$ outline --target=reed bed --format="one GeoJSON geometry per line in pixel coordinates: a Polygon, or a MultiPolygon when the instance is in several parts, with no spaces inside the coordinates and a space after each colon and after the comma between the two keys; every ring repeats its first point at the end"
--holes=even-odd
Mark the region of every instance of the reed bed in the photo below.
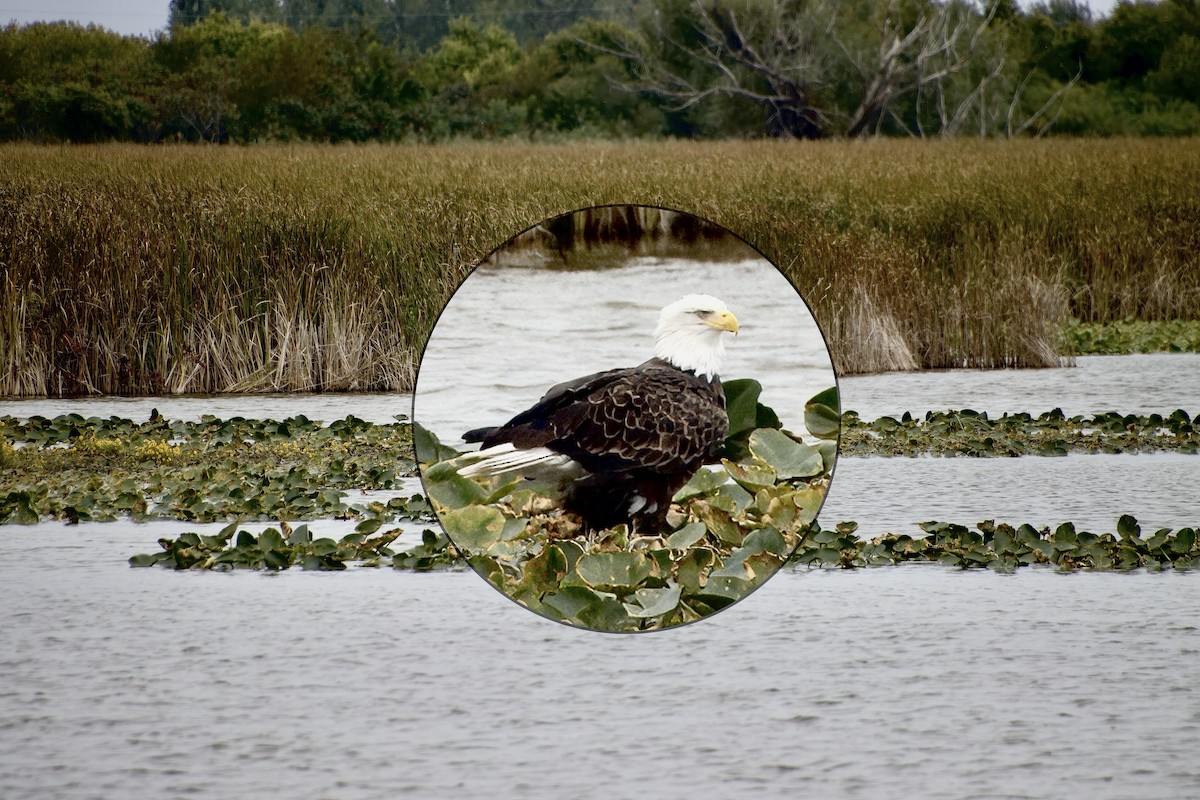
{"type": "Polygon", "coordinates": [[[1200,140],[933,142],[882,140],[861,142],[681,142],[576,144],[470,143],[440,146],[3,146],[0,160],[0,395],[409,389],[423,343],[444,303],[469,269],[497,245],[540,220],[585,206],[627,202],[681,209],[718,223],[753,244],[784,271],[813,307],[841,373],[954,366],[1044,366],[1059,363],[1065,321],[1200,319],[1200,140]]]}

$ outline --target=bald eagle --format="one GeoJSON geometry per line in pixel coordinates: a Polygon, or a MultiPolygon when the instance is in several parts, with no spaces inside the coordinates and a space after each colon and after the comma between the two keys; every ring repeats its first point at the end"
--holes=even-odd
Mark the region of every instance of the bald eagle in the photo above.
{"type": "Polygon", "coordinates": [[[725,398],[718,372],[724,349],[723,333],[738,333],[738,321],[721,300],[707,295],[691,294],[661,309],[655,333],[654,357],[638,366],[601,372],[555,385],[537,403],[501,426],[476,429],[462,435],[465,441],[482,443],[469,465],[458,468],[462,476],[514,475],[564,484],[564,509],[580,516],[588,529],[601,529],[629,521],[638,531],[657,532],[663,528],[672,497],[705,462],[713,460],[728,431],[725,398]]]}

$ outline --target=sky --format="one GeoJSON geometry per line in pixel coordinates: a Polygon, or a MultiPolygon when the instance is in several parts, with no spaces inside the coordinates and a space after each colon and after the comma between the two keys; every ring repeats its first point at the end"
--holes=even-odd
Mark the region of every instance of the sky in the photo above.
{"type": "MultiPolygon", "coordinates": [[[[13,21],[22,24],[37,21],[71,20],[84,24],[93,23],[125,35],[149,35],[166,28],[168,15],[169,0],[0,0],[0,26],[13,21]]],[[[1105,14],[1115,5],[1116,0],[1087,0],[1096,16],[1105,14]]]]}
{"type": "Polygon", "coordinates": [[[169,0],[0,0],[0,25],[15,21],[20,24],[38,21],[70,20],[84,24],[93,23],[125,35],[149,35],[167,26],[169,0]]]}

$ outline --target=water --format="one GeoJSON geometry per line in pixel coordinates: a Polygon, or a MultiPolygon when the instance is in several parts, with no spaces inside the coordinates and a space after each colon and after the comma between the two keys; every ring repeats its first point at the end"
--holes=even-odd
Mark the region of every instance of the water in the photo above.
{"type": "MultiPolygon", "coordinates": [[[[1059,407],[1068,415],[1116,411],[1143,414],[1169,412],[1181,407],[1200,414],[1200,353],[1079,357],[1077,367],[1039,370],[956,370],[841,377],[838,382],[844,408],[857,411],[864,420],[909,412],[919,416],[930,410],[970,408],[992,414],[1026,411],[1036,414],[1059,407]]],[[[399,393],[367,393],[359,394],[300,394],[0,400],[0,415],[52,417],[67,413],[105,417],[114,415],[144,421],[154,408],[171,419],[198,420],[203,414],[280,419],[300,413],[329,422],[350,414],[375,423],[393,423],[397,414],[411,414],[413,396],[399,393]]],[[[479,384],[493,383],[485,389],[450,392],[422,407],[422,415],[435,426],[456,431],[463,418],[495,420],[523,402],[529,403],[558,376],[522,376],[494,362],[477,367],[479,384]],[[505,378],[522,383],[507,388],[505,378]]],[[[814,371],[812,380],[784,392],[767,385],[763,399],[791,415],[802,412],[805,391],[816,385],[822,373],[814,371]]],[[[753,327],[729,347],[730,362],[753,331],[753,327]]],[[[807,370],[783,371],[783,377],[806,375],[807,370]]],[[[809,337],[808,353],[815,364],[818,356],[809,337]]],[[[544,362],[530,362],[531,370],[544,362]]]]}
{"type": "Polygon", "coordinates": [[[864,420],[887,415],[898,416],[907,411],[922,417],[926,411],[968,408],[993,414],[1026,411],[1034,414],[1060,407],[1068,416],[1117,411],[1126,414],[1167,413],[1181,407],[1191,412],[1200,412],[1200,353],[1078,357],[1075,368],[1027,370],[954,370],[843,377],[840,382],[844,409],[856,410],[864,420]]]}
{"type": "MultiPolygon", "coordinates": [[[[1193,669],[1200,654],[1200,573],[1062,575],[1038,568],[1006,576],[920,565],[846,572],[784,571],[744,601],[695,625],[647,635],[606,635],[566,628],[521,610],[471,573],[423,575],[357,568],[342,573],[222,574],[129,569],[126,558],[196,524],[160,522],[0,527],[0,798],[214,797],[368,798],[801,796],[875,798],[1054,797],[1185,799],[1200,796],[1200,769],[1193,755],[1200,714],[1193,669]]],[[[823,519],[858,519],[868,534],[933,517],[970,524],[982,519],[1054,523],[1069,519],[1095,531],[1111,530],[1119,513],[1134,513],[1146,527],[1194,524],[1200,459],[1172,454],[1003,459],[844,459],[839,463],[823,519]]],[[[853,378],[842,382],[845,404],[868,415],[964,405],[991,411],[1163,411],[1194,404],[1197,360],[1184,356],[1082,358],[1078,370],[853,378]],[[995,377],[998,400],[981,387],[995,377]]],[[[206,414],[220,401],[267,416],[360,417],[391,421],[397,395],[264,399],[147,399],[169,417],[206,414]]],[[[84,416],[118,414],[128,401],[101,400],[73,406],[84,416]]],[[[50,406],[24,401],[0,407],[0,413],[50,414],[50,406]]],[[[353,522],[309,522],[319,535],[342,535],[353,522]]]]}
{"type": "Polygon", "coordinates": [[[1192,668],[1200,654],[1198,574],[1058,574],[1030,568],[1009,576],[914,566],[852,572],[784,572],[743,602],[699,624],[643,637],[576,631],[521,611],[470,573],[425,575],[356,568],[343,573],[219,574],[127,569],[122,559],[146,541],[138,526],[113,524],[71,530],[57,525],[6,529],[1,539],[0,796],[7,798],[213,797],[392,798],[796,796],[882,798],[1042,797],[1195,798],[1200,772],[1193,751],[1200,715],[1192,668]]]}
{"type": "Polygon", "coordinates": [[[1117,520],[1123,513],[1136,516],[1144,532],[1161,528],[1200,527],[1200,456],[1173,453],[1146,454],[1073,454],[1067,457],[975,458],[840,458],[820,519],[829,526],[840,520],[855,520],[860,524],[859,535],[868,538],[887,532],[921,535],[917,523],[929,519],[971,525],[986,519],[1042,527],[1072,521],[1078,530],[1115,533],[1117,520]]]}
{"type": "Polygon", "coordinates": [[[827,349],[809,310],[781,274],[766,261],[714,262],[637,257],[618,268],[569,272],[519,267],[480,267],[458,290],[436,324],[423,356],[415,394],[414,418],[448,443],[461,444],[460,433],[477,427],[501,424],[536,402],[551,385],[606,369],[636,365],[653,356],[653,333],[660,308],[688,293],[708,293],[723,299],[742,324],[738,337],[728,337],[722,378],[757,378],[764,386],[762,401],[774,408],[787,425],[802,430],[804,402],[836,382],[827,349]]]}

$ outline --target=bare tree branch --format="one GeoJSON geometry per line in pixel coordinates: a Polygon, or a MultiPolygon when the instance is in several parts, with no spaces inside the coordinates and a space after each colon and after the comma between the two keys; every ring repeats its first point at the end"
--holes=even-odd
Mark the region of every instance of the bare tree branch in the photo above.
{"type": "Polygon", "coordinates": [[[1035,138],[1041,138],[1057,120],[1063,109],[1065,97],[1080,79],[1082,74],[1082,64],[1076,73],[1068,82],[1053,93],[1042,106],[1014,130],[1013,125],[1013,119],[1022,93],[1031,76],[1027,74],[1015,91],[1009,106],[1006,122],[1006,135],[1010,138],[1021,135],[1053,108],[1054,112],[1038,129],[1035,134],[1035,138]]]}
{"type": "Polygon", "coordinates": [[[1052,113],[1060,95],[1018,126],[1015,114],[1026,80],[1012,88],[1011,65],[1007,57],[1007,22],[997,20],[1001,0],[925,0],[915,8],[904,0],[887,0],[881,7],[830,0],[692,0],[681,12],[677,6],[642,17],[639,32],[615,33],[609,42],[580,41],[584,46],[616,58],[624,65],[626,77],[609,79],[623,90],[656,96],[668,110],[683,111],[722,96],[756,104],[763,109],[768,134],[812,138],[838,132],[851,137],[897,129],[915,137],[960,135],[974,123],[980,137],[1003,131],[1010,137],[1057,119],[1052,113]],[[844,93],[848,76],[857,73],[861,85],[853,110],[848,113],[832,105],[836,90],[844,93]]]}

